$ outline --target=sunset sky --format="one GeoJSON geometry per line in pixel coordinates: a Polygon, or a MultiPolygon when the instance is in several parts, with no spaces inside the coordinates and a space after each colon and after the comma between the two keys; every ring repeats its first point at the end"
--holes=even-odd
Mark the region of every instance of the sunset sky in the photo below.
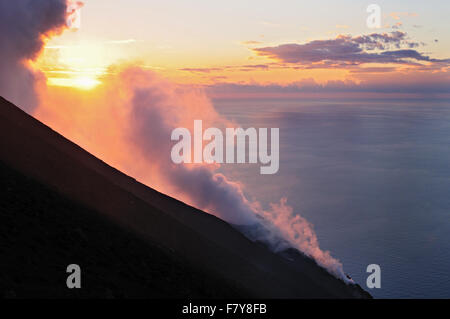
{"type": "MultiPolygon", "coordinates": [[[[379,27],[369,27],[367,8],[373,1],[229,0],[157,0],[2,0],[0,4],[0,95],[97,158],[147,186],[235,225],[257,225],[275,252],[287,244],[305,253],[338,278],[349,281],[337,251],[343,257],[357,237],[343,237],[357,233],[361,244],[378,221],[385,223],[378,234],[387,234],[384,229],[392,229],[395,235],[412,230],[397,222],[405,220],[412,204],[423,233],[422,240],[428,240],[428,224],[421,223],[425,205],[436,200],[436,209],[429,208],[439,225],[448,203],[443,191],[448,169],[450,74],[449,0],[427,1],[395,0],[375,2],[381,10],[379,27]],[[171,159],[174,130],[182,127],[193,133],[196,120],[201,120],[204,128],[278,128],[280,142],[270,149],[279,151],[279,169],[275,176],[261,175],[259,165],[240,166],[217,163],[176,163],[171,159]],[[72,22],[68,13],[75,4],[82,19],[72,22]],[[318,237],[312,225],[318,225],[318,237]],[[327,237],[324,247],[318,244],[327,237]]],[[[350,261],[362,250],[374,253],[379,249],[379,239],[376,235],[370,245],[347,256],[350,261]]],[[[391,257],[414,246],[398,246],[394,235],[391,257]]],[[[369,259],[358,259],[364,265],[369,259]]]]}
{"type": "Polygon", "coordinates": [[[345,86],[362,83],[369,90],[380,91],[380,85],[391,82],[400,87],[399,91],[404,92],[406,87],[415,87],[441,94],[448,94],[450,46],[448,23],[449,1],[432,1],[424,5],[424,1],[378,1],[382,11],[381,29],[369,29],[366,24],[368,3],[359,1],[231,1],[224,2],[200,0],[181,1],[115,0],[85,0],[81,13],[81,28],[67,31],[49,41],[37,62],[37,67],[46,73],[48,85],[68,86],[90,89],[101,83],[110,66],[126,62],[157,71],[174,82],[213,86],[220,93],[228,94],[243,86],[257,93],[259,85],[266,85],[266,91],[290,92],[298,87],[314,88],[318,84],[327,85],[335,92],[345,86]]]}

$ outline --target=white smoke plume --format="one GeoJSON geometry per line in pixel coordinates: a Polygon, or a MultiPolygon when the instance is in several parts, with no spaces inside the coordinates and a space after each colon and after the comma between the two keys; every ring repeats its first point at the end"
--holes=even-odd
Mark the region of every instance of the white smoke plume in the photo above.
{"type": "Polygon", "coordinates": [[[177,127],[192,128],[194,120],[201,119],[206,127],[226,127],[227,121],[218,114],[204,92],[198,88],[185,86],[181,87],[168,82],[155,73],[131,66],[112,68],[100,87],[89,93],[66,89],[46,89],[39,80],[43,75],[31,69],[29,62],[36,58],[43,46],[44,38],[65,28],[67,7],[65,0],[0,0],[0,41],[2,48],[0,63],[0,94],[14,102],[57,131],[116,168],[163,192],[236,225],[249,225],[258,229],[257,235],[246,233],[251,239],[265,241],[276,252],[289,247],[296,248],[312,258],[331,273],[349,283],[343,271],[341,263],[320,249],[312,226],[288,206],[285,199],[267,209],[262,209],[258,203],[247,200],[240,183],[230,181],[222,174],[217,173],[217,165],[198,164],[174,165],[170,157],[172,130],[177,127]],[[36,96],[42,96],[40,104],[36,96]]]}
{"type": "Polygon", "coordinates": [[[314,259],[317,263],[342,280],[349,282],[343,271],[341,263],[319,247],[316,235],[311,225],[286,204],[286,199],[281,199],[279,203],[271,205],[270,209],[264,209],[256,202],[251,202],[244,196],[243,187],[240,183],[230,181],[222,174],[217,172],[218,165],[202,164],[189,164],[177,165],[173,163],[170,156],[172,144],[171,139],[171,131],[178,127],[192,128],[194,120],[201,119],[206,127],[224,127],[229,123],[218,114],[202,90],[194,87],[174,85],[153,72],[136,67],[125,66],[110,70],[110,75],[103,80],[104,84],[89,98],[80,98],[66,93],[57,95],[47,94],[46,101],[34,114],[38,118],[105,161],[146,184],[235,225],[246,225],[258,229],[257,233],[245,232],[251,239],[266,242],[276,253],[292,246],[314,259]]]}

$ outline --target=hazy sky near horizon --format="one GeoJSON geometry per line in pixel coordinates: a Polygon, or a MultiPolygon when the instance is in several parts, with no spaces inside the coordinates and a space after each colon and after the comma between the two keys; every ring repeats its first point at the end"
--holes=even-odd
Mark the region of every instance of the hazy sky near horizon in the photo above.
{"type": "Polygon", "coordinates": [[[169,0],[165,1],[143,0],[83,0],[80,29],[67,31],[49,41],[37,65],[47,74],[50,84],[75,85],[79,83],[96,84],[110,65],[130,61],[142,67],[152,69],[179,83],[212,84],[274,84],[285,85],[305,81],[323,84],[333,81],[371,81],[380,82],[388,74],[396,76],[401,72],[411,78],[424,79],[433,83],[448,81],[448,71],[450,48],[448,15],[450,11],[450,2],[442,0],[428,1],[376,1],[381,9],[381,28],[369,29],[366,23],[368,2],[352,0],[337,1],[243,1],[169,0]],[[361,43],[357,37],[375,33],[388,35],[398,33],[395,37],[366,39],[361,43]],[[375,41],[384,47],[366,48],[375,41]],[[316,58],[323,52],[330,52],[321,59],[316,58]],[[399,50],[409,50],[413,52],[394,53],[399,50]]]}

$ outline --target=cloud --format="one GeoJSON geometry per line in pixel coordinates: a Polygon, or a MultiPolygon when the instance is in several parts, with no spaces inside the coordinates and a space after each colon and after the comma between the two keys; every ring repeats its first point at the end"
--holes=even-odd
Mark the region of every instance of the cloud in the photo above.
{"type": "Polygon", "coordinates": [[[232,71],[242,71],[246,72],[256,70],[268,70],[270,66],[269,64],[247,64],[243,65],[228,66],[216,67],[209,67],[193,68],[189,67],[177,69],[180,71],[184,71],[194,73],[202,74],[215,72],[232,71]]]}
{"type": "Polygon", "coordinates": [[[392,18],[396,20],[400,20],[402,16],[407,17],[417,17],[418,15],[417,13],[411,12],[392,12],[388,15],[392,18]]]}
{"type": "Polygon", "coordinates": [[[251,40],[249,41],[245,41],[241,42],[241,44],[246,45],[256,45],[261,44],[263,43],[259,41],[255,41],[251,40]]]}
{"type": "Polygon", "coordinates": [[[398,23],[394,23],[396,24],[391,27],[394,29],[400,29],[402,27],[403,23],[401,22],[396,22],[398,23]]]}
{"type": "Polygon", "coordinates": [[[281,25],[282,24],[275,23],[268,21],[261,21],[260,23],[265,26],[272,27],[280,27],[281,25]]]}
{"type": "Polygon", "coordinates": [[[65,0],[16,0],[12,1],[2,0],[0,4],[0,67],[1,71],[0,76],[0,94],[20,106],[29,111],[36,107],[39,99],[35,93],[35,87],[43,77],[42,73],[32,69],[29,62],[35,59],[41,51],[44,45],[45,38],[52,34],[61,32],[66,26],[66,16],[67,6],[65,0]]]}
{"type": "Polygon", "coordinates": [[[210,73],[214,71],[221,71],[224,69],[222,68],[181,68],[180,71],[185,71],[195,73],[210,73]]]}
{"type": "Polygon", "coordinates": [[[106,42],[106,44],[110,44],[123,45],[135,43],[138,41],[134,39],[126,39],[124,40],[111,40],[106,42]]]}
{"type": "Polygon", "coordinates": [[[419,46],[418,43],[409,41],[405,32],[397,31],[389,33],[375,33],[353,37],[345,35],[341,35],[334,39],[324,40],[316,40],[301,44],[292,43],[269,47],[255,48],[253,50],[257,55],[266,57],[284,63],[295,64],[306,67],[343,67],[341,68],[369,63],[418,64],[418,62],[431,62],[449,64],[450,59],[434,59],[424,55],[412,49],[419,46]]]}
{"type": "Polygon", "coordinates": [[[245,65],[239,66],[239,70],[242,71],[262,70],[267,70],[269,69],[269,65],[265,64],[249,64],[245,65]]]}

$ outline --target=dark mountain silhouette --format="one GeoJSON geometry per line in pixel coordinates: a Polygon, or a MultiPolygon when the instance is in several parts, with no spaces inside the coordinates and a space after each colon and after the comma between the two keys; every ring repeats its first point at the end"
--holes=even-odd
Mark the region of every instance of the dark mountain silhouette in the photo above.
{"type": "Polygon", "coordinates": [[[160,193],[109,166],[5,100],[0,97],[0,296],[10,297],[207,297],[316,298],[370,298],[369,294],[357,285],[347,285],[316,265],[314,261],[295,250],[278,255],[271,252],[262,244],[250,241],[234,228],[222,220],[160,193]],[[80,265],[82,272],[82,288],[69,290],[66,286],[66,266],[74,263],[80,265]]]}

